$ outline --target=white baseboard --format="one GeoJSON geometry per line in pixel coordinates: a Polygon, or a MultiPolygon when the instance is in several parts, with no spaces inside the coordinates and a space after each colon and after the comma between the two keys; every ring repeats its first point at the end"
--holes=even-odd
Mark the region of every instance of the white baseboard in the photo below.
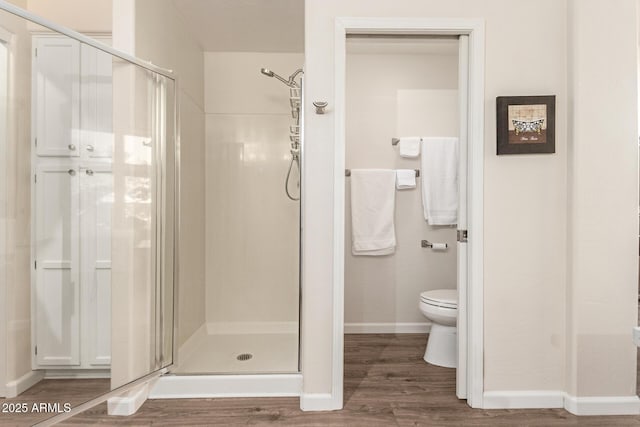
{"type": "Polygon", "coordinates": [[[640,415],[640,399],[636,396],[617,396],[609,397],[605,396],[587,397],[581,397],[571,396],[565,393],[564,402],[564,408],[569,412],[575,415],[585,416],[594,415],[640,415]]]}
{"type": "Polygon", "coordinates": [[[107,379],[111,377],[111,373],[110,369],[47,369],[41,372],[44,372],[44,379],[107,379]]]}
{"type": "Polygon", "coordinates": [[[7,398],[11,398],[15,397],[19,395],[33,386],[39,382],[44,378],[44,373],[41,371],[31,371],[17,379],[13,381],[9,381],[6,385],[6,392],[7,398]]]}
{"type": "Polygon", "coordinates": [[[287,397],[300,396],[302,385],[302,374],[263,374],[261,375],[166,375],[159,378],[149,394],[149,399],[184,398],[211,398],[234,397],[287,397]]]}
{"type": "Polygon", "coordinates": [[[423,322],[419,323],[344,323],[344,334],[390,334],[429,333],[432,324],[428,322],[423,322]]]}
{"type": "Polygon", "coordinates": [[[563,408],[572,414],[581,416],[592,415],[640,415],[640,399],[636,396],[610,396],[580,397],[572,396],[562,391],[547,390],[539,391],[533,390],[531,391],[489,391],[483,393],[483,409],[528,409],[551,408],[563,408]]]}
{"type": "Polygon", "coordinates": [[[108,411],[108,415],[117,416],[129,416],[135,414],[137,411],[148,398],[150,389],[153,387],[154,380],[141,385],[125,393],[125,396],[120,396],[109,398],[107,401],[108,411]]]}
{"type": "Polygon", "coordinates": [[[208,322],[206,325],[208,334],[281,334],[298,333],[298,322],[293,321],[289,322],[262,322],[257,321],[253,322],[208,322]]]}
{"type": "Polygon", "coordinates": [[[537,391],[533,390],[531,391],[488,391],[483,393],[483,409],[529,409],[552,408],[564,408],[564,393],[560,391],[549,390],[537,391]]]}
{"type": "Polygon", "coordinates": [[[330,393],[303,393],[300,397],[300,407],[302,411],[326,411],[341,410],[343,407],[342,399],[330,393]]]}

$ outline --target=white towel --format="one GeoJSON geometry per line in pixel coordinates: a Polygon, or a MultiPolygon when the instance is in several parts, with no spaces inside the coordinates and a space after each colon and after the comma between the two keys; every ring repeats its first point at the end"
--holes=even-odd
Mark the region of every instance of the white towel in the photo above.
{"type": "Polygon", "coordinates": [[[352,228],[352,255],[386,255],[394,252],[396,243],[394,224],[395,194],[395,182],[396,174],[394,170],[376,169],[351,169],[351,206],[352,228]]]}
{"type": "Polygon", "coordinates": [[[420,154],[420,149],[421,137],[401,137],[399,141],[399,156],[407,158],[417,158],[420,154]]]}
{"type": "Polygon", "coordinates": [[[457,223],[458,198],[458,138],[452,137],[435,137],[433,138],[423,138],[422,147],[421,172],[422,182],[422,196],[425,219],[432,225],[453,225],[457,223]]]}
{"type": "Polygon", "coordinates": [[[416,173],[414,169],[397,169],[396,172],[396,187],[398,190],[411,189],[416,187],[416,173]]]}

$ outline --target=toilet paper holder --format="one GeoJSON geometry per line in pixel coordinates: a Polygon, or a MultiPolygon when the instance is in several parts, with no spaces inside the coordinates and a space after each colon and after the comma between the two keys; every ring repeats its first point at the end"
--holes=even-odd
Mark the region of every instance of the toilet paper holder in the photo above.
{"type": "Polygon", "coordinates": [[[448,244],[446,243],[432,243],[427,240],[421,240],[421,247],[424,248],[444,249],[448,249],[448,244]],[[436,245],[436,247],[433,246],[436,245]]]}

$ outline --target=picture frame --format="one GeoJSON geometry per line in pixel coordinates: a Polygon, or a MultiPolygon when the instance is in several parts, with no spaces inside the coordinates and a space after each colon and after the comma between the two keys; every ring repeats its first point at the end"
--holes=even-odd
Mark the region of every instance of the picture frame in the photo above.
{"type": "Polygon", "coordinates": [[[555,153],[555,95],[548,95],[544,96],[501,96],[496,98],[497,116],[497,155],[518,154],[555,153]]]}

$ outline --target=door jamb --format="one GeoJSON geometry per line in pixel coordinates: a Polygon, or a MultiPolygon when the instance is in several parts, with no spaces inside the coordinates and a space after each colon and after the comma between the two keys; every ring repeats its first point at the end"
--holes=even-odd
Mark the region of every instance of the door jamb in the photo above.
{"type": "Polygon", "coordinates": [[[469,35],[468,158],[467,162],[468,190],[468,203],[467,312],[468,325],[467,352],[467,403],[473,408],[483,408],[484,379],[483,358],[483,201],[484,121],[484,21],[479,19],[385,18],[350,18],[336,18],[334,39],[335,105],[334,205],[333,274],[332,387],[331,400],[342,406],[343,399],[344,347],[344,272],[345,140],[345,86],[346,34],[449,35],[469,35]]]}

